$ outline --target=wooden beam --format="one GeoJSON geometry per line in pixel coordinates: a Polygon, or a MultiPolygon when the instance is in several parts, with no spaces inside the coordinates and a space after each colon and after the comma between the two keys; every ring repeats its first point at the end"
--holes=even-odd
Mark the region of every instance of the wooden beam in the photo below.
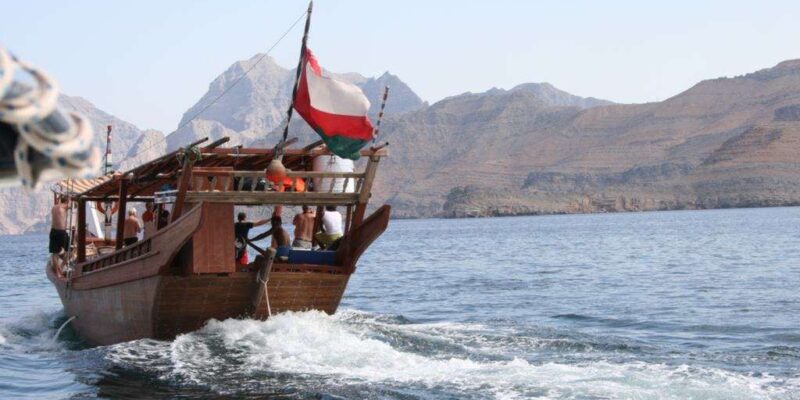
{"type": "MultiPolygon", "coordinates": [[[[244,155],[274,155],[274,149],[269,148],[243,148],[239,149],[231,148],[216,148],[211,150],[208,152],[203,152],[209,154],[244,155]]],[[[299,149],[284,149],[284,156],[290,155],[297,156],[307,156],[330,155],[333,153],[326,147],[316,148],[307,151],[301,148],[299,149]]],[[[388,156],[388,148],[382,148],[374,151],[369,149],[361,150],[360,154],[363,156],[376,156],[381,157],[388,156]]]]}
{"type": "Polygon", "coordinates": [[[246,205],[262,205],[266,204],[277,205],[342,205],[355,204],[358,199],[358,193],[327,193],[305,192],[258,192],[240,191],[218,192],[205,192],[188,191],[185,195],[186,201],[196,202],[203,201],[222,203],[229,203],[246,205]]]}
{"type": "Polygon", "coordinates": [[[173,180],[170,178],[159,178],[159,179],[155,181],[140,187],[130,195],[131,199],[135,197],[141,193],[152,188],[156,186],[165,184],[170,182],[173,180]]]}
{"type": "Polygon", "coordinates": [[[352,216],[353,206],[351,205],[347,205],[346,210],[345,228],[344,233],[346,234],[350,231],[352,220],[352,216]]]}
{"type": "Polygon", "coordinates": [[[288,140],[279,142],[276,146],[276,148],[280,149],[284,149],[296,143],[299,139],[297,137],[293,137],[289,139],[288,140]]]}
{"type": "Polygon", "coordinates": [[[193,159],[187,155],[184,155],[183,168],[182,166],[181,175],[178,184],[178,191],[174,205],[171,220],[173,222],[177,220],[180,216],[185,202],[187,191],[191,182],[193,159]]]}
{"type": "Polygon", "coordinates": [[[124,240],[124,225],[126,212],[128,183],[129,179],[127,177],[123,177],[120,182],[118,198],[119,198],[119,209],[117,213],[118,220],[117,222],[116,245],[116,249],[118,250],[122,248],[124,240]]]}
{"type": "Polygon", "coordinates": [[[358,195],[358,204],[353,218],[352,225],[357,227],[363,222],[364,217],[371,193],[371,189],[377,170],[380,157],[376,156],[371,156],[365,170],[365,176],[358,195]]]}
{"type": "Polygon", "coordinates": [[[324,141],[322,140],[318,140],[302,148],[302,150],[307,151],[309,151],[315,148],[324,144],[324,141]]]}
{"type": "MultiPolygon", "coordinates": [[[[103,202],[108,201],[115,201],[119,198],[115,195],[116,196],[100,197],[93,197],[89,196],[83,197],[86,201],[99,201],[103,202]]],[[[140,196],[136,198],[132,198],[131,196],[128,196],[128,202],[153,202],[153,196],[140,196]]]]}
{"type": "Polygon", "coordinates": [[[324,211],[324,206],[318,206],[316,210],[314,225],[312,237],[312,248],[317,245],[316,233],[321,231],[322,223],[322,219],[324,211]]]}
{"type": "Polygon", "coordinates": [[[347,273],[353,273],[357,262],[359,258],[374,240],[378,238],[387,228],[391,212],[391,207],[387,205],[383,205],[360,225],[356,225],[342,240],[342,245],[337,253],[337,263],[347,268],[347,273]]]}
{"type": "Polygon", "coordinates": [[[287,171],[286,176],[290,178],[298,177],[301,178],[360,178],[365,177],[365,173],[349,172],[334,172],[312,171],[287,171]]]}
{"type": "Polygon", "coordinates": [[[215,148],[230,141],[230,137],[225,136],[207,145],[202,147],[201,150],[207,150],[215,148]]]}
{"type": "Polygon", "coordinates": [[[83,198],[78,198],[78,216],[77,239],[77,262],[80,263],[86,261],[86,200],[83,198]]]}
{"type": "MultiPolygon", "coordinates": [[[[127,176],[131,174],[137,177],[143,176],[141,172],[158,164],[164,161],[175,157],[175,156],[180,150],[176,150],[143,164],[123,173],[122,176],[127,176]]],[[[112,180],[102,183],[77,195],[89,195],[96,196],[98,195],[105,196],[109,195],[108,191],[113,191],[114,187],[114,180],[112,180]],[[95,192],[105,187],[103,186],[110,186],[108,190],[100,193],[95,192]]],[[[208,140],[208,136],[189,144],[187,147],[195,146],[208,140]]]]}
{"type": "MultiPolygon", "coordinates": [[[[290,178],[361,178],[365,177],[365,173],[353,172],[334,172],[312,171],[287,171],[286,176],[290,178]]],[[[207,170],[213,172],[213,175],[222,176],[247,177],[254,178],[265,178],[265,170],[256,170],[252,171],[244,170],[222,170],[217,168],[227,168],[225,167],[214,167],[214,170],[207,170]]],[[[201,168],[206,169],[211,167],[195,167],[195,173],[201,168]]]]}

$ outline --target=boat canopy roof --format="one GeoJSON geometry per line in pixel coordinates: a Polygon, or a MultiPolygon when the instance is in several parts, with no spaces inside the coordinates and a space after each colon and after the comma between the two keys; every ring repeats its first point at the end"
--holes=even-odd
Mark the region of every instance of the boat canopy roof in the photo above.
{"type": "MultiPolygon", "coordinates": [[[[165,185],[176,183],[182,169],[184,156],[192,152],[196,158],[192,168],[203,167],[210,168],[229,167],[236,171],[264,171],[275,154],[275,149],[235,147],[219,147],[230,140],[226,137],[201,147],[199,145],[208,139],[201,140],[124,172],[111,174],[97,178],[63,180],[56,184],[58,191],[73,197],[83,197],[89,200],[99,200],[118,196],[123,176],[128,178],[127,191],[130,200],[139,197],[151,197],[165,185]]],[[[307,166],[311,166],[315,156],[332,154],[323,144],[312,147],[283,149],[283,163],[288,170],[305,170],[307,166]]],[[[386,148],[361,150],[362,156],[384,156],[388,154],[386,148]]]]}

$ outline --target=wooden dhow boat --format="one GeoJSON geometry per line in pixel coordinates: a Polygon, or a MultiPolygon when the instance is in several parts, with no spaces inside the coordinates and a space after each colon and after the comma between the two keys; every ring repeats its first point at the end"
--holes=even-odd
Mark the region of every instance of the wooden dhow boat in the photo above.
{"type": "MultiPolygon", "coordinates": [[[[97,179],[63,181],[55,189],[72,200],[76,213],[67,225],[74,230],[72,248],[62,262],[51,260],[46,269],[48,278],[55,285],[73,329],[90,344],[103,345],[144,338],[167,339],[198,329],[208,320],[245,317],[262,319],[284,311],[320,310],[334,314],[360,257],[388,226],[390,209],[386,204],[365,218],[379,161],[387,155],[387,143],[376,144],[388,92],[386,88],[375,128],[367,115],[371,103],[357,86],[327,77],[307,45],[313,3],[309,3],[294,87],[282,137],[273,149],[225,147],[228,137],[207,144],[205,139],[122,173],[108,173],[97,179]],[[260,247],[246,238],[235,238],[234,211],[237,206],[271,207],[273,216],[282,216],[284,206],[317,206],[314,232],[319,232],[323,207],[334,206],[345,209],[343,237],[324,250],[291,249],[277,258],[275,249],[260,247]],[[150,203],[156,206],[156,216],[169,216],[158,220],[158,230],[135,243],[124,245],[124,223],[127,207],[133,203],[150,203]],[[288,138],[289,124],[294,109],[322,139],[300,149],[290,148],[297,140],[288,138]],[[245,243],[258,253],[253,262],[242,263],[234,246],[245,243]],[[359,173],[343,160],[366,160],[359,173]],[[116,237],[111,238],[111,210],[117,211],[116,237]],[[323,158],[343,162],[344,168],[324,166],[323,158]],[[101,234],[96,208],[103,209],[105,228],[101,234]],[[95,235],[88,235],[88,215],[93,220],[95,235]]],[[[112,163],[107,146],[106,167],[112,163]]]]}
{"type": "Polygon", "coordinates": [[[324,145],[299,149],[225,148],[226,138],[209,144],[196,143],[125,172],[96,179],[63,181],[57,187],[77,205],[72,267],[64,270],[48,263],[47,276],[57,289],[65,310],[75,331],[90,344],[103,345],[144,338],[167,339],[201,328],[207,320],[244,317],[259,318],[286,311],[321,310],[327,313],[335,313],[361,254],[387,229],[391,207],[384,205],[365,218],[372,186],[380,159],[388,154],[386,148],[372,148],[360,151],[366,162],[360,172],[335,172],[313,171],[315,157],[333,157],[324,145]],[[337,206],[345,210],[344,234],[336,250],[291,250],[287,257],[276,257],[273,249],[264,249],[248,241],[258,256],[247,265],[235,261],[234,209],[238,206],[271,206],[280,214],[283,206],[337,206]],[[160,209],[171,209],[171,219],[153,235],[128,246],[123,246],[123,224],[127,205],[150,202],[160,209]],[[95,202],[117,202],[117,228],[115,238],[97,238],[87,232],[87,215],[94,213],[95,202]],[[286,168],[285,183],[275,184],[264,177],[277,152],[286,168]]]}
{"type": "MultiPolygon", "coordinates": [[[[207,320],[242,317],[263,318],[285,311],[319,310],[334,314],[361,255],[387,228],[391,208],[386,204],[365,218],[379,161],[387,155],[386,144],[377,144],[378,130],[389,90],[385,88],[376,127],[367,116],[371,104],[358,86],[327,77],[307,45],[313,3],[309,3],[294,87],[282,137],[274,148],[225,147],[228,137],[206,144],[204,139],[127,171],[88,180],[69,180],[56,185],[57,191],[71,199],[77,212],[68,224],[74,231],[72,248],[62,263],[52,257],[45,272],[56,287],[74,330],[90,344],[103,345],[144,338],[168,339],[201,328],[207,320]],[[323,207],[334,206],[346,209],[342,237],[324,250],[288,249],[261,248],[247,238],[235,238],[234,207],[271,207],[273,217],[282,215],[284,206],[317,206],[313,233],[320,231],[323,207]],[[127,206],[132,203],[155,204],[159,230],[125,246],[124,227],[127,206]],[[290,147],[298,140],[287,137],[294,109],[322,139],[298,150],[290,147]],[[237,257],[235,246],[245,244],[258,253],[251,263],[237,257]],[[116,209],[117,223],[116,236],[111,238],[111,212],[116,209]],[[359,173],[348,160],[366,159],[359,173]],[[100,229],[96,208],[103,209],[105,229],[100,229]],[[87,216],[91,216],[95,234],[90,236],[87,216]],[[334,162],[325,167],[325,157],[334,162]]],[[[107,136],[106,166],[110,166],[110,150],[107,136]]]]}

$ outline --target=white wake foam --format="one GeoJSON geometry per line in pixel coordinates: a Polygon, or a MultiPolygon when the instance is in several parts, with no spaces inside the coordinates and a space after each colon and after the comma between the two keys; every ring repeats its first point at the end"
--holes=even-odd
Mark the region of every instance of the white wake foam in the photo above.
{"type": "Polygon", "coordinates": [[[53,325],[53,321],[57,318],[59,314],[49,313],[39,311],[16,321],[0,326],[0,344],[8,347],[20,349],[27,352],[34,351],[44,351],[61,350],[64,348],[63,344],[53,339],[55,332],[53,325]]]}
{"type": "MultiPolygon", "coordinates": [[[[116,362],[152,365],[155,358],[158,369],[169,370],[168,374],[219,388],[217,379],[226,375],[261,376],[266,373],[282,373],[316,379],[333,385],[362,384],[378,384],[397,388],[410,387],[446,388],[447,392],[482,393],[487,397],[506,398],[535,397],[558,398],[737,399],[770,399],[791,398],[793,390],[800,389],[798,382],[782,380],[766,375],[756,376],[703,367],[662,365],[642,362],[620,363],[602,361],[575,363],[534,363],[521,358],[513,358],[494,361],[462,355],[430,354],[399,350],[388,343],[377,339],[369,324],[355,324],[346,320],[353,315],[329,316],[321,312],[283,313],[266,321],[242,320],[211,321],[200,331],[178,337],[173,343],[143,341],[117,346],[108,356],[116,362]]],[[[422,325],[396,324],[397,330],[409,329],[423,336],[440,336],[442,341],[449,341],[448,331],[456,337],[463,335],[458,326],[431,325],[428,333],[422,325]]],[[[468,332],[477,326],[463,326],[468,332]]]]}

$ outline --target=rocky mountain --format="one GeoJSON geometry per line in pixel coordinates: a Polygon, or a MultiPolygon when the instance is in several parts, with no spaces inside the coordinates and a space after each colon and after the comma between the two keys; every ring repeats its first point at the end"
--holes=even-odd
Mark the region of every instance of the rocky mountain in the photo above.
{"type": "MultiPolygon", "coordinates": [[[[192,107],[185,113],[179,124],[182,128],[168,136],[168,146],[170,150],[205,137],[216,139],[229,135],[232,144],[275,143],[274,134],[285,120],[287,108],[291,101],[291,93],[296,70],[281,67],[270,57],[258,54],[249,59],[236,62],[210,84],[208,92],[192,107]],[[232,86],[236,80],[252,67],[252,69],[236,86],[232,86]],[[214,102],[227,89],[225,96],[214,102]]],[[[424,102],[398,77],[387,72],[376,78],[368,78],[356,73],[330,74],[338,79],[353,83],[360,86],[372,103],[370,113],[377,116],[384,85],[390,85],[391,95],[386,112],[393,114],[416,110],[425,106],[424,102]]],[[[294,135],[306,139],[313,134],[298,117],[290,128],[294,135]]]]}
{"type": "MultiPolygon", "coordinates": [[[[742,76],[707,80],[665,101],[643,104],[614,104],[603,100],[574,96],[545,83],[520,85],[508,90],[494,89],[481,93],[464,93],[427,105],[396,76],[386,73],[374,79],[351,73],[335,75],[360,86],[373,103],[372,114],[376,114],[384,84],[392,88],[380,140],[389,140],[391,157],[386,158],[375,183],[373,204],[391,203],[396,217],[448,216],[453,217],[526,214],[654,210],[789,205],[800,203],[800,59],[742,76]]],[[[294,73],[267,58],[219,101],[208,106],[256,61],[257,57],[235,63],[212,83],[200,101],[183,115],[182,125],[203,109],[203,113],[165,140],[160,132],[141,130],[93,107],[81,98],[62,98],[63,107],[79,110],[92,119],[96,131],[102,133],[109,122],[115,127],[114,155],[126,154],[129,164],[153,158],[167,150],[204,137],[230,136],[234,143],[272,147],[281,133],[294,73]]],[[[30,197],[17,190],[0,191],[0,233],[18,233],[46,228],[45,217],[50,200],[45,191],[30,197]]],[[[289,133],[307,144],[317,138],[300,118],[293,118],[289,133]]]]}
{"type": "Polygon", "coordinates": [[[414,217],[427,215],[464,216],[762,206],[800,205],[800,61],[794,60],[744,76],[707,80],[663,102],[629,105],[600,105],[584,109],[579,102],[552,104],[533,91],[516,89],[455,96],[418,111],[388,118],[384,126],[385,137],[391,137],[391,152],[377,185],[375,200],[393,203],[396,216],[414,217]]]}
{"type": "Polygon", "coordinates": [[[561,90],[548,83],[544,82],[542,83],[527,83],[518,85],[510,90],[510,92],[526,92],[532,94],[549,105],[554,106],[573,106],[583,109],[606,105],[611,105],[615,103],[607,100],[599,99],[592,97],[582,97],[571,94],[561,90]]]}
{"type": "MultiPolygon", "coordinates": [[[[90,119],[95,135],[95,141],[98,148],[105,150],[106,125],[112,125],[112,160],[119,160],[115,164],[115,169],[127,169],[141,162],[150,160],[164,153],[166,148],[163,134],[159,131],[149,130],[143,131],[133,125],[99,109],[83,98],[62,95],[58,102],[64,110],[78,112],[90,119]]],[[[47,183],[35,191],[30,192],[20,188],[0,189],[0,234],[16,234],[37,231],[46,231],[49,227],[49,210],[52,204],[52,194],[47,183]]]]}

